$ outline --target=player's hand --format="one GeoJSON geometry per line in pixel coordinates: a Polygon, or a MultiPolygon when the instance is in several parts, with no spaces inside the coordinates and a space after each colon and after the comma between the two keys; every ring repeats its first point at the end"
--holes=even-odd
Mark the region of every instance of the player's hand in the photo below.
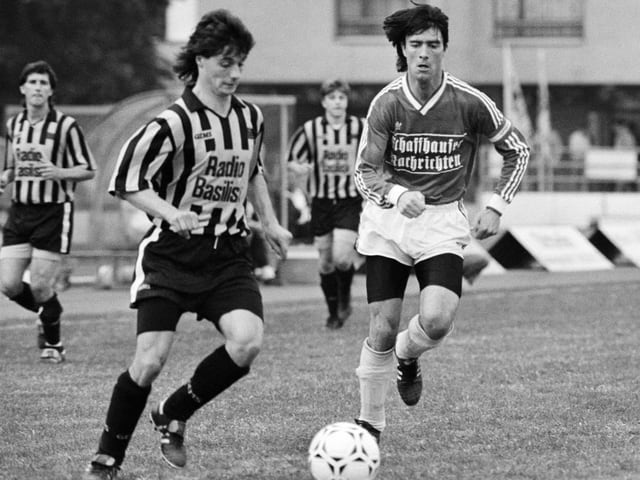
{"type": "Polygon", "coordinates": [[[63,169],[54,165],[49,162],[42,162],[42,164],[38,166],[38,171],[40,175],[43,179],[52,180],[63,180],[63,169]]]}
{"type": "Polygon", "coordinates": [[[402,193],[398,199],[397,207],[401,214],[409,218],[415,218],[422,214],[426,208],[426,205],[424,196],[421,192],[415,191],[407,191],[402,193]]]}
{"type": "Polygon", "coordinates": [[[187,239],[190,238],[190,231],[198,228],[200,223],[199,217],[195,212],[180,210],[176,210],[173,215],[169,218],[167,220],[170,225],[171,230],[187,239]]]}
{"type": "Polygon", "coordinates": [[[285,260],[287,256],[288,248],[293,236],[287,229],[278,224],[266,226],[264,228],[265,236],[270,246],[281,260],[285,260]]]}
{"type": "Polygon", "coordinates": [[[479,213],[474,224],[471,229],[472,235],[479,240],[484,239],[497,234],[500,224],[500,216],[496,211],[486,208],[479,213]]]}

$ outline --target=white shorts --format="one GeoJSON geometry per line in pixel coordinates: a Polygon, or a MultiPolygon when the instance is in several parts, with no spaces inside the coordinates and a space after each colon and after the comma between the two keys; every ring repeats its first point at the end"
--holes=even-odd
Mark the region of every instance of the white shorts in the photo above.
{"type": "Polygon", "coordinates": [[[403,264],[411,266],[419,262],[438,255],[449,253],[463,257],[463,250],[471,241],[468,215],[461,200],[442,205],[428,205],[425,211],[418,217],[411,219],[401,214],[396,207],[384,210],[371,202],[367,202],[361,215],[358,238],[356,248],[359,253],[369,256],[382,256],[394,259],[403,264]]]}

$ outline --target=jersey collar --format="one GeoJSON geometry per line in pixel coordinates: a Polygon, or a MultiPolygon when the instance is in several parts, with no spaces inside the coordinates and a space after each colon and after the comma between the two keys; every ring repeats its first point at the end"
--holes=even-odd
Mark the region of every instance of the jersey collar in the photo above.
{"type": "Polygon", "coordinates": [[[408,74],[405,74],[402,78],[402,90],[410,104],[424,116],[436,104],[443,94],[448,80],[448,73],[443,71],[443,81],[438,89],[427,102],[423,106],[415,97],[409,87],[408,74]]]}
{"type": "MultiPolygon", "coordinates": [[[[199,110],[209,110],[197,97],[193,92],[191,88],[186,87],[182,95],[182,98],[189,111],[193,112],[199,110]]],[[[234,95],[231,96],[231,109],[238,107],[240,108],[245,107],[244,103],[234,95]]]]}

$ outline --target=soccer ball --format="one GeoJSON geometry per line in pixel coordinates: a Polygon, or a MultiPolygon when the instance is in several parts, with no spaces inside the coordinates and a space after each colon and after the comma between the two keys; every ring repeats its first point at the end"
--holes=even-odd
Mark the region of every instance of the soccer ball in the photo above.
{"type": "Polygon", "coordinates": [[[309,467],[314,480],[371,480],[375,478],[380,464],[380,455],[378,445],[373,436],[363,428],[355,424],[346,422],[338,422],[326,426],[316,433],[310,444],[308,459],[309,467]]]}

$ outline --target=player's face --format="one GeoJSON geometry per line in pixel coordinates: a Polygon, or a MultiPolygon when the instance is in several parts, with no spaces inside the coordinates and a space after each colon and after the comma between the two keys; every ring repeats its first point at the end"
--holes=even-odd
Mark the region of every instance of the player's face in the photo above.
{"type": "Polygon", "coordinates": [[[403,52],[407,60],[408,72],[409,75],[419,81],[428,81],[439,82],[442,74],[442,67],[445,50],[441,33],[439,29],[435,28],[431,28],[424,31],[406,37],[403,52]]]}
{"type": "Polygon", "coordinates": [[[197,61],[199,71],[198,78],[204,85],[210,89],[211,93],[217,96],[228,96],[233,94],[236,90],[239,84],[246,56],[227,49],[218,55],[207,58],[198,56],[197,61]]]}
{"type": "Polygon", "coordinates": [[[346,94],[338,90],[334,90],[323,97],[322,101],[321,103],[327,114],[333,117],[342,117],[346,115],[346,111],[348,106],[348,98],[346,94]]]}
{"type": "Polygon", "coordinates": [[[39,107],[46,106],[53,93],[53,91],[48,74],[38,73],[32,73],[27,76],[25,83],[20,86],[20,93],[24,96],[26,105],[32,107],[39,107]]]}

